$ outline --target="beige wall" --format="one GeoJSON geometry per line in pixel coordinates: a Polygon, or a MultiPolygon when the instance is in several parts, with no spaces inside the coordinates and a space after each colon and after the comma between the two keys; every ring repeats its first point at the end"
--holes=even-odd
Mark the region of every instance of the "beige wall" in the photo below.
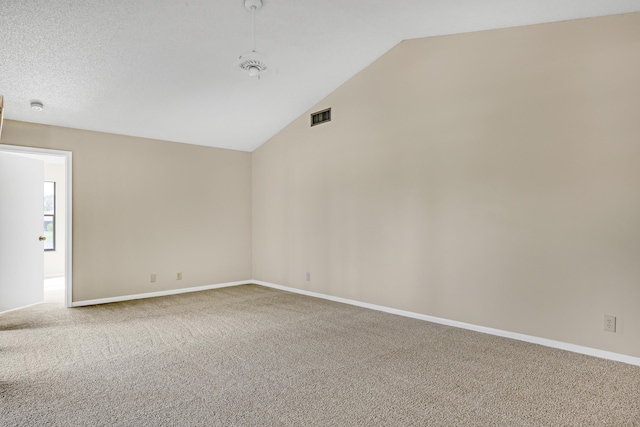
{"type": "Polygon", "coordinates": [[[19,122],[5,120],[1,143],[73,151],[73,301],[80,301],[236,281],[249,279],[251,275],[251,153],[241,152],[19,122]],[[150,273],[157,273],[157,283],[149,283],[150,273]],[[183,272],[183,281],[174,280],[177,272],[183,272]]]}
{"type": "Polygon", "coordinates": [[[332,107],[333,122],[310,129],[307,113],[252,154],[6,120],[2,143],[73,151],[74,302],[241,280],[251,278],[455,320],[640,356],[640,200],[637,188],[640,181],[640,13],[618,16],[403,42],[309,111],[332,107]],[[618,316],[618,333],[602,332],[604,313],[618,316]],[[158,282],[149,284],[149,273],[157,273],[158,282]],[[178,270],[185,278],[175,281],[178,270]]]}
{"type": "Polygon", "coordinates": [[[44,251],[44,277],[57,277],[64,276],[65,272],[65,237],[66,230],[65,217],[66,211],[65,164],[45,163],[44,168],[44,177],[45,181],[56,182],[55,192],[56,190],[55,205],[56,220],[55,227],[55,251],[44,251]]]}
{"type": "Polygon", "coordinates": [[[307,112],[332,107],[333,121],[310,129],[307,113],[253,153],[253,275],[255,279],[391,307],[640,357],[640,17],[640,13],[618,16],[407,41],[400,44],[307,112]],[[603,332],[603,314],[618,316],[618,333],[603,332]]]}

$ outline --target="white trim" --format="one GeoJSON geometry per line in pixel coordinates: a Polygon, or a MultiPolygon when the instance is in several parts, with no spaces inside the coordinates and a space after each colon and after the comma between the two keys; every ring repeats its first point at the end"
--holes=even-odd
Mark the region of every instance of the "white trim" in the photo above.
{"type": "Polygon", "coordinates": [[[72,152],[66,152],[66,159],[65,163],[66,171],[65,184],[66,186],[65,227],[65,307],[69,308],[72,307],[72,284],[73,278],[72,271],[73,260],[72,253],[72,233],[73,229],[72,214],[72,202],[73,198],[72,189],[72,161],[73,159],[72,152]]]}
{"type": "Polygon", "coordinates": [[[43,301],[32,304],[26,305],[27,306],[22,306],[7,310],[0,312],[0,315],[15,311],[20,310],[38,305],[44,303],[44,299],[43,301]]]}
{"type": "Polygon", "coordinates": [[[0,144],[0,151],[21,154],[30,154],[63,157],[66,165],[65,176],[66,183],[65,226],[66,231],[65,236],[65,307],[72,307],[72,227],[72,152],[68,151],[48,149],[24,146],[16,146],[4,144],[0,144]]]}
{"type": "Polygon", "coordinates": [[[209,285],[187,288],[183,288],[161,291],[130,295],[121,296],[98,299],[72,302],[72,306],[77,307],[102,304],[148,298],[173,295],[222,288],[248,284],[252,284],[253,282],[249,280],[245,281],[240,281],[209,285]]]}
{"type": "Polygon", "coordinates": [[[544,338],[508,331],[481,326],[412,312],[387,307],[334,296],[294,288],[256,280],[252,280],[251,283],[267,287],[347,304],[402,316],[479,332],[522,341],[596,357],[625,363],[640,366],[640,357],[636,357],[578,345],[544,338]]]}

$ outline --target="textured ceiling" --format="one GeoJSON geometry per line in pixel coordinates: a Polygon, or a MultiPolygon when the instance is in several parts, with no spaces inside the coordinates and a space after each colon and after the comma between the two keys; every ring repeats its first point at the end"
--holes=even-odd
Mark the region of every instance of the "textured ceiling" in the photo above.
{"type": "Polygon", "coordinates": [[[264,6],[256,15],[256,47],[276,69],[259,80],[250,78],[237,69],[237,57],[251,49],[251,14],[244,8],[242,0],[108,0],[75,2],[70,0],[1,0],[0,5],[0,93],[5,95],[5,117],[9,119],[248,151],[252,151],[351,77],[404,39],[449,34],[640,11],[640,0],[266,0],[264,6]],[[46,107],[41,113],[29,109],[30,100],[41,100],[46,107]]]}

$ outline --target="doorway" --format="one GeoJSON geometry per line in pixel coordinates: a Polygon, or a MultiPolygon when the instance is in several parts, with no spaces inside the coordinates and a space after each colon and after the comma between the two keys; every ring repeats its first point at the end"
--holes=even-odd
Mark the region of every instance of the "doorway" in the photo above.
{"type": "Polygon", "coordinates": [[[44,263],[44,276],[41,284],[45,289],[45,302],[64,302],[65,307],[72,307],[72,152],[65,151],[6,145],[0,144],[0,152],[36,159],[42,161],[44,165],[44,181],[56,184],[44,186],[50,190],[51,187],[55,188],[54,199],[54,204],[49,206],[50,211],[45,213],[43,225],[43,234],[47,234],[53,238],[45,248],[44,263]],[[51,221],[51,215],[55,215],[55,221],[51,221]]]}

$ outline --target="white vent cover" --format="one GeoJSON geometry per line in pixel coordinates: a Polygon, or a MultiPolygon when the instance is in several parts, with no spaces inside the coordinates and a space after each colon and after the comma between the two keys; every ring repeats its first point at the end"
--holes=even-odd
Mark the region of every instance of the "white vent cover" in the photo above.
{"type": "Polygon", "coordinates": [[[316,112],[311,114],[311,125],[312,127],[317,125],[331,121],[331,108],[329,108],[324,110],[316,112]]]}

